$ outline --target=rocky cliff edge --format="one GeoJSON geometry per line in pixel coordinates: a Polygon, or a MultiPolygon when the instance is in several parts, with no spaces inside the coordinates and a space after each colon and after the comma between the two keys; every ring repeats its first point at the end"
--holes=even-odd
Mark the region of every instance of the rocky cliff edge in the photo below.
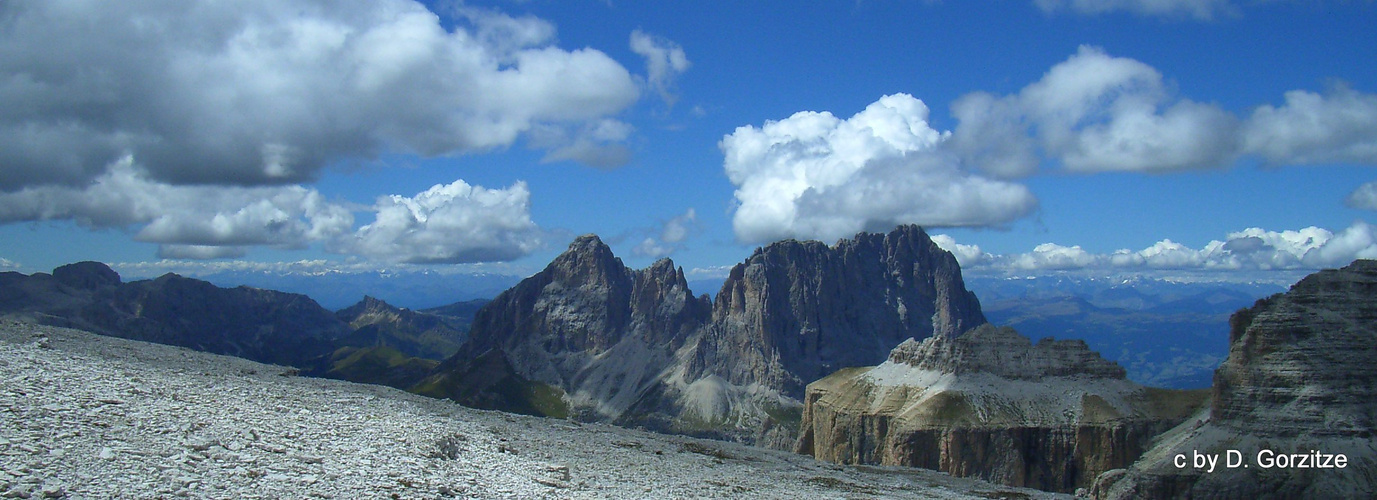
{"type": "Polygon", "coordinates": [[[1377,492],[1377,446],[1372,439],[1377,411],[1377,261],[1359,260],[1341,269],[1324,270],[1304,278],[1285,293],[1266,298],[1232,316],[1229,357],[1215,373],[1212,406],[1158,439],[1158,444],[1128,469],[1108,472],[1098,479],[1093,493],[1099,498],[1279,499],[1284,498],[1372,498],[1377,492]],[[1196,466],[1197,456],[1204,457],[1200,468],[1196,466]]]}

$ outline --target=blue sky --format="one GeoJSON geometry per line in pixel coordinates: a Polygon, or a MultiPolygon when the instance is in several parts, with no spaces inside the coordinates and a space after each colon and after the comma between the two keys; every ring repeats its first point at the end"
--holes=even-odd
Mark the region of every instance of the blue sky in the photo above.
{"type": "Polygon", "coordinates": [[[77,260],[101,260],[141,273],[302,261],[338,268],[418,267],[527,273],[540,269],[577,234],[598,233],[633,267],[667,256],[701,277],[743,260],[753,247],[781,238],[835,240],[862,230],[885,230],[901,223],[922,223],[971,270],[994,272],[1178,273],[1227,275],[1336,266],[1377,254],[1377,174],[1377,5],[1362,1],[1094,0],[958,1],[714,2],[509,1],[419,4],[405,0],[356,5],[294,0],[209,4],[197,2],[6,2],[0,12],[0,267],[32,273],[77,260]]]}

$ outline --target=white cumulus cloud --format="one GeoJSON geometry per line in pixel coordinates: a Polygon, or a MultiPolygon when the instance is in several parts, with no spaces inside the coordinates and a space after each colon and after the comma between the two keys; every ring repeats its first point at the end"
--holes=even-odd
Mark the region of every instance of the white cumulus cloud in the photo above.
{"type": "Polygon", "coordinates": [[[1038,269],[1075,269],[1093,266],[1100,259],[1086,251],[1078,245],[1068,247],[1052,243],[1045,243],[1037,246],[1031,252],[1014,256],[1008,260],[1007,265],[1015,269],[1027,270],[1038,269]]]}
{"type": "Polygon", "coordinates": [[[1235,156],[1237,119],[1219,108],[1172,97],[1159,71],[1136,60],[1111,56],[1098,48],[1083,45],[1073,57],[1052,67],[1041,79],[1025,87],[1018,94],[1000,97],[984,93],[967,94],[953,104],[952,111],[959,122],[952,145],[968,162],[991,174],[1004,178],[1030,175],[1036,171],[1042,154],[1059,160],[1064,169],[1079,172],[1118,171],[1173,171],[1223,165],[1235,156]]]}
{"type": "Polygon", "coordinates": [[[457,263],[511,260],[523,256],[541,246],[543,232],[530,220],[530,194],[525,182],[518,182],[505,189],[492,189],[471,185],[459,180],[447,185],[437,185],[412,197],[397,195],[381,197],[373,207],[376,214],[374,222],[360,227],[354,234],[335,243],[331,248],[336,251],[361,255],[382,260],[406,263],[457,263]]]}
{"type": "Polygon", "coordinates": [[[1097,47],[1081,46],[1076,54],[1051,68],[1042,78],[1011,95],[999,96],[979,91],[965,95],[952,104],[952,114],[959,122],[948,145],[969,165],[997,178],[1020,178],[1038,173],[1046,158],[1069,172],[1090,173],[1110,171],[1165,172],[1226,167],[1242,156],[1254,156],[1276,165],[1339,163],[1377,164],[1377,95],[1361,93],[1339,83],[1323,94],[1302,90],[1286,92],[1284,106],[1260,105],[1244,120],[1214,105],[1175,96],[1162,74],[1151,66],[1132,59],[1112,56],[1097,47]]]}
{"type": "Polygon", "coordinates": [[[1377,210],[1377,182],[1368,182],[1358,187],[1346,198],[1345,203],[1348,207],[1369,210],[1377,210]]]}
{"type": "Polygon", "coordinates": [[[661,239],[668,243],[681,243],[696,229],[697,223],[696,210],[690,207],[685,213],[675,217],[666,222],[661,233],[661,239]]]}
{"type": "Polygon", "coordinates": [[[159,244],[158,256],[169,259],[218,259],[243,257],[251,246],[298,248],[324,242],[327,250],[388,261],[418,263],[458,263],[506,261],[525,255],[540,245],[542,233],[529,217],[529,191],[523,181],[505,189],[489,189],[459,181],[437,186],[411,197],[393,195],[381,197],[373,207],[357,207],[327,200],[318,191],[298,185],[249,187],[172,185],[152,180],[127,156],[86,187],[45,186],[28,187],[12,193],[0,193],[0,223],[35,220],[71,220],[90,228],[126,228],[135,230],[134,239],[159,244]],[[355,208],[373,212],[374,221],[355,230],[355,208]]]}
{"type": "Polygon", "coordinates": [[[639,30],[634,30],[630,36],[630,47],[633,52],[643,57],[646,61],[648,84],[660,94],[665,103],[672,106],[677,99],[674,89],[675,78],[687,71],[691,65],[682,47],[673,41],[647,34],[639,30]]]}
{"type": "Polygon", "coordinates": [[[654,258],[666,257],[683,247],[683,242],[693,233],[699,230],[695,208],[690,207],[687,211],[664,222],[657,236],[648,236],[632,249],[633,255],[654,258]]]}
{"type": "MultiPolygon", "coordinates": [[[[46,220],[71,220],[90,228],[139,227],[135,240],[171,245],[233,246],[262,245],[298,247],[351,230],[354,217],[347,208],[327,201],[318,191],[298,186],[242,187],[205,186],[179,186],[153,181],[134,162],[131,156],[112,163],[107,171],[88,185],[80,188],[53,185],[29,187],[10,193],[0,193],[0,223],[46,220]]],[[[163,249],[173,254],[194,255],[196,251],[182,249],[163,249]]]]}
{"type": "Polygon", "coordinates": [[[1197,249],[1165,238],[1142,250],[1121,249],[1107,254],[1090,253],[1078,245],[1066,246],[1054,243],[1039,244],[1030,252],[1005,255],[983,253],[977,246],[961,244],[946,235],[933,236],[935,243],[956,255],[963,267],[975,270],[989,270],[1011,272],[1082,270],[1150,271],[1155,270],[1232,271],[1308,270],[1343,266],[1356,259],[1377,259],[1377,228],[1363,221],[1355,221],[1352,225],[1336,233],[1313,226],[1297,230],[1273,231],[1255,227],[1227,234],[1223,240],[1214,240],[1197,249]]]}
{"type": "Polygon", "coordinates": [[[633,255],[654,258],[659,258],[667,256],[674,251],[673,247],[651,237],[648,237],[644,239],[632,249],[633,255]]]}
{"type": "Polygon", "coordinates": [[[529,144],[535,147],[549,150],[540,162],[575,161],[601,169],[611,169],[625,165],[631,158],[631,151],[623,143],[635,129],[630,124],[614,119],[605,119],[599,121],[585,124],[578,128],[551,126],[540,126],[531,131],[529,144]]]}
{"type": "Polygon", "coordinates": [[[1323,95],[1305,90],[1296,90],[1285,93],[1285,104],[1280,107],[1265,105],[1256,109],[1249,118],[1243,133],[1244,149],[1274,164],[1306,164],[1344,162],[1371,164],[1377,163],[1377,95],[1360,93],[1340,84],[1323,95]]]}
{"type": "Polygon", "coordinates": [[[730,181],[736,186],[733,226],[739,240],[755,243],[785,238],[836,239],[869,229],[881,230],[909,222],[933,227],[1001,225],[1033,212],[1038,202],[1025,186],[986,178],[965,169],[956,158],[939,148],[950,134],[933,129],[927,121],[929,110],[922,102],[906,94],[887,95],[845,121],[827,112],[801,112],[781,121],[767,121],[762,127],[742,126],[718,143],[725,156],[724,167],[730,181]]]}
{"type": "Polygon", "coordinates": [[[962,267],[972,267],[985,264],[990,257],[989,255],[982,251],[978,245],[970,245],[958,243],[953,237],[943,234],[931,235],[932,241],[940,248],[952,253],[962,267]]]}
{"type": "Polygon", "coordinates": [[[342,160],[369,159],[386,150],[428,155],[463,154],[512,145],[520,135],[540,125],[580,128],[619,113],[640,98],[636,80],[623,66],[595,49],[564,50],[554,45],[554,28],[542,20],[462,7],[458,25],[447,31],[437,15],[413,0],[342,3],[319,0],[179,1],[134,0],[113,2],[55,1],[1,3],[0,103],[0,191],[45,184],[81,185],[101,176],[110,162],[132,153],[153,180],[177,184],[289,184],[312,179],[323,165],[342,160]]]}

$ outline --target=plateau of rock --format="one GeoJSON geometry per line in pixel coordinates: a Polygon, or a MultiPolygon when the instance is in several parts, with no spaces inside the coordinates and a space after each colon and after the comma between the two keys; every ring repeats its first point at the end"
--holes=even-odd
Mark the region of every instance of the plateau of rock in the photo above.
{"type": "Polygon", "coordinates": [[[1377,491],[1377,446],[1372,439],[1377,417],[1377,261],[1359,260],[1341,269],[1320,271],[1297,282],[1288,292],[1260,300],[1251,308],[1238,311],[1231,319],[1229,358],[1215,372],[1211,406],[1159,438],[1157,444],[1128,468],[1106,472],[1096,482],[1093,493],[1099,498],[1190,498],[1194,499],[1371,498],[1377,491]],[[1217,457],[1217,466],[1197,468],[1193,460],[1196,455],[1217,457]]]}
{"type": "Polygon", "coordinates": [[[958,336],[936,336],[920,341],[910,339],[897,346],[880,366],[839,371],[808,386],[801,432],[795,451],[838,463],[899,465],[939,470],[958,476],[974,476],[1001,483],[1064,492],[1090,486],[1098,473],[1128,465],[1150,446],[1152,437],[1182,421],[1204,402],[1205,391],[1178,391],[1143,387],[1125,379],[1123,368],[1092,351],[1081,341],[1044,339],[1034,344],[1011,328],[985,325],[958,336]]]}

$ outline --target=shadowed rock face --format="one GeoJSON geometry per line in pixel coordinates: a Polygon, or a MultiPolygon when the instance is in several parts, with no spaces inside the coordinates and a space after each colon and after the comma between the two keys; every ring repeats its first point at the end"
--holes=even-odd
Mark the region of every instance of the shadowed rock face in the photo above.
{"type": "Polygon", "coordinates": [[[505,292],[477,312],[467,343],[422,383],[426,393],[456,398],[461,402],[481,400],[488,407],[517,409],[536,408],[532,401],[518,400],[508,401],[475,388],[475,384],[487,384],[481,378],[512,378],[514,384],[535,384],[562,391],[580,416],[592,419],[616,419],[658,382],[659,375],[672,363],[675,351],[709,319],[710,303],[706,297],[693,297],[681,271],[665,258],[642,270],[629,270],[596,235],[581,236],[543,270],[505,292]],[[505,358],[503,363],[492,362],[493,355],[505,358]]]}
{"type": "Polygon", "coordinates": [[[61,266],[53,270],[52,276],[57,281],[68,286],[81,289],[96,289],[109,286],[115,286],[120,284],[121,280],[118,274],[103,263],[88,261],[61,266]]]}
{"type": "Polygon", "coordinates": [[[1286,292],[1259,301],[1251,308],[1238,311],[1231,319],[1229,358],[1216,370],[1209,411],[1161,436],[1157,445],[1126,470],[1110,471],[1098,479],[1093,493],[1100,498],[1356,498],[1370,497],[1377,485],[1377,448],[1372,439],[1377,413],[1377,261],[1359,260],[1341,269],[1320,271],[1303,279],[1286,292]],[[1263,468],[1256,461],[1262,449],[1281,454],[1302,453],[1344,454],[1349,465],[1341,469],[1263,468]],[[1174,455],[1195,453],[1225,455],[1229,449],[1239,451],[1248,467],[1225,468],[1211,473],[1173,466],[1174,455]]]}
{"type": "Polygon", "coordinates": [[[918,226],[902,226],[887,234],[861,234],[830,247],[818,242],[781,241],[758,250],[748,259],[732,269],[714,304],[711,339],[716,345],[703,345],[690,369],[690,376],[717,375],[737,385],[760,383],[777,389],[790,398],[801,399],[805,384],[845,367],[874,365],[884,360],[891,349],[905,339],[955,335],[986,322],[977,298],[966,289],[955,257],[938,247],[918,226]]]}
{"type": "Polygon", "coordinates": [[[507,358],[514,376],[563,391],[574,415],[668,430],[759,442],[761,428],[776,428],[774,443],[792,442],[805,383],[844,367],[879,363],[903,338],[954,335],[984,322],[977,299],[965,289],[955,258],[936,246],[917,226],[904,226],[888,234],[863,234],[830,247],[818,242],[783,241],[760,249],[732,270],[715,303],[692,295],[681,271],[665,258],[642,270],[628,270],[595,235],[579,237],[550,266],[504,293],[478,313],[467,344],[422,384],[435,394],[476,394],[460,374],[475,374],[471,361],[495,351],[507,358]]]}
{"type": "Polygon", "coordinates": [[[1005,484],[1065,492],[1090,485],[1098,473],[1130,464],[1149,446],[1152,437],[1180,422],[1203,403],[1204,391],[1187,392],[1145,388],[1124,379],[1124,369],[1089,350],[1083,342],[1043,340],[1035,344],[1011,329],[986,325],[956,337],[936,336],[921,342],[910,340],[895,348],[885,363],[877,367],[842,371],[809,385],[797,451],[824,460],[850,464],[902,465],[939,470],[958,476],[973,476],[1005,484]]]}

